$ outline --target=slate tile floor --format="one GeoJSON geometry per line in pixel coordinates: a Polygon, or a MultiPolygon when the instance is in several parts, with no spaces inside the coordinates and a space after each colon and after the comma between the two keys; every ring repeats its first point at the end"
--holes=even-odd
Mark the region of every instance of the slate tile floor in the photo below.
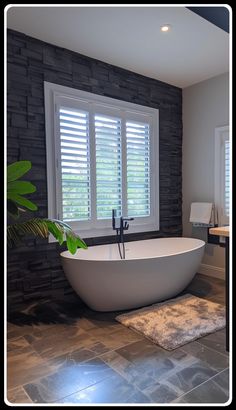
{"type": "MultiPolygon", "coordinates": [[[[98,313],[91,310],[85,306],[60,302],[56,303],[44,301],[38,304],[32,305],[23,311],[10,316],[8,324],[8,401],[13,403],[158,403],[224,403],[228,401],[229,381],[229,365],[228,354],[225,350],[225,330],[221,330],[190,343],[170,352],[163,349],[137,333],[123,326],[114,319],[119,312],[98,313]]],[[[209,299],[224,304],[225,281],[197,274],[185,292],[187,291],[197,296],[209,299]]]]}

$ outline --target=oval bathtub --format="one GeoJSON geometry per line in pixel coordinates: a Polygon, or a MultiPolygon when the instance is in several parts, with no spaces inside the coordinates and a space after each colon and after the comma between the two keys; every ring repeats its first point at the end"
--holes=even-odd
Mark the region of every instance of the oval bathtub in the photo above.
{"type": "Polygon", "coordinates": [[[126,260],[120,260],[117,244],[101,245],[90,247],[86,250],[78,249],[74,256],[67,251],[61,253],[62,264],[65,274],[73,289],[90,308],[97,311],[111,311],[135,308],[155,303],[173,297],[183,290],[192,280],[200,265],[204,250],[205,242],[201,240],[189,238],[176,237],[172,238],[162,238],[129,242],[125,243],[126,255],[126,260]]]}

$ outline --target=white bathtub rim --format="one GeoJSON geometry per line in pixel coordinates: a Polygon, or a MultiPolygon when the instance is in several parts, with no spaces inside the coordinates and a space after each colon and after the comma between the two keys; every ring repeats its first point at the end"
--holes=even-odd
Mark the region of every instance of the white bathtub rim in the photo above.
{"type": "MultiPolygon", "coordinates": [[[[110,259],[90,259],[80,258],[77,252],[81,249],[85,251],[86,251],[86,249],[78,248],[78,249],[74,255],[69,252],[68,250],[66,251],[61,252],[60,255],[62,258],[87,262],[103,262],[101,263],[107,262],[105,263],[111,262],[109,263],[119,262],[121,263],[140,260],[147,260],[156,259],[180,255],[192,252],[196,250],[200,249],[205,246],[206,242],[202,240],[197,238],[177,237],[171,237],[165,238],[167,237],[163,238],[150,238],[152,239],[133,241],[125,242],[125,245],[129,243],[139,242],[144,241],[142,242],[148,241],[152,241],[156,239],[187,239],[191,241],[199,243],[198,244],[198,246],[193,247],[189,249],[180,251],[179,252],[163,254],[158,256],[150,256],[146,257],[142,256],[133,257],[129,259],[119,259],[121,258],[114,259],[116,258],[110,259]]],[[[98,246],[102,246],[117,245],[117,243],[112,243],[110,244],[104,244],[91,246],[91,248],[95,248],[98,246]]]]}

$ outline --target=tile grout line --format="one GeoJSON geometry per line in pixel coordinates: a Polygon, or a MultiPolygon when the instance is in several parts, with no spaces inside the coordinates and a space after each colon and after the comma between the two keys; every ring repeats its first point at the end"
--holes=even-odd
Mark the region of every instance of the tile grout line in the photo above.
{"type": "MultiPolygon", "coordinates": [[[[174,400],[177,400],[181,398],[195,390],[209,381],[213,379],[220,374],[226,370],[230,368],[228,367],[226,367],[226,368],[217,373],[213,376],[201,383],[197,386],[196,386],[192,389],[187,392],[184,393],[174,400]]],[[[174,401],[170,402],[173,403],[174,403],[174,401]]]]}
{"type": "Polygon", "coordinates": [[[229,355],[227,354],[225,354],[216,350],[215,349],[208,346],[204,344],[201,344],[203,343],[197,341],[196,339],[195,342],[204,347],[207,349],[208,349],[225,357],[225,358],[229,358],[229,355]]]}
{"type": "MultiPolygon", "coordinates": [[[[155,403],[155,401],[152,401],[151,397],[150,397],[135,384],[126,379],[120,371],[110,366],[108,367],[110,367],[117,373],[122,376],[123,379],[125,380],[134,387],[145,396],[150,399],[152,403],[155,403]]],[[[182,394],[175,399],[176,400],[192,391],[193,390],[194,390],[206,382],[207,382],[218,375],[219,374],[229,368],[227,367],[223,369],[216,373],[208,379],[196,386],[192,389],[182,394]]],[[[155,379],[155,383],[162,383],[166,384],[166,378],[163,379],[159,381],[155,379]]],[[[183,365],[178,365],[177,368],[178,366],[180,370],[184,368],[184,363],[183,365]]],[[[102,360],[107,364],[103,359],[100,360],[102,360]]],[[[170,375],[166,376],[169,377],[170,375]]],[[[215,370],[217,370],[216,368],[215,370]]]]}
{"type": "MultiPolygon", "coordinates": [[[[116,352],[118,349],[123,348],[146,338],[142,337],[141,339],[134,341],[129,342],[124,345],[111,349],[104,353],[100,353],[92,352],[96,354],[92,358],[79,362],[78,365],[83,364],[91,360],[98,358],[117,374],[119,375],[130,384],[139,391],[146,396],[139,387],[134,384],[130,382],[117,370],[112,367],[101,358],[104,354],[111,352],[116,352]]],[[[192,389],[185,393],[179,396],[179,398],[184,396],[199,387],[203,384],[214,378],[218,375],[230,367],[226,367],[226,368],[221,370],[213,376],[196,386],[192,389]]],[[[60,367],[51,371],[44,376],[39,377],[30,381],[29,383],[25,383],[25,385],[41,379],[45,377],[49,377],[50,375],[59,371],[60,367]]],[[[205,348],[215,352],[215,353],[220,354],[226,358],[228,355],[217,351],[215,349],[202,344],[201,342],[196,340],[197,343],[205,348]]],[[[25,337],[27,334],[21,334],[15,338],[22,337],[27,341],[33,350],[37,355],[39,357],[44,361],[45,359],[34,348],[28,341],[25,337]]],[[[107,378],[107,377],[78,391],[74,392],[69,395],[59,399],[60,400],[70,396],[86,389],[90,387],[99,383],[107,378]]],[[[21,387],[27,396],[28,395],[24,388],[24,385],[18,385],[13,389],[21,387]]],[[[69,356],[74,350],[64,353],[69,356]]],[[[58,356],[52,359],[56,360],[58,356]]],[[[133,328],[129,330],[135,331],[133,328]]],[[[210,301],[210,298],[205,298],[210,301]]],[[[44,364],[48,366],[47,362],[44,364]]],[[[86,329],[83,330],[87,333],[86,329]]],[[[51,325],[55,327],[55,324],[51,325]]],[[[14,341],[15,337],[12,338],[14,341]]],[[[89,350],[90,350],[88,346],[87,348],[89,350]]],[[[29,397],[30,401],[32,399],[29,397]]],[[[138,332],[134,332],[138,334],[138,332]]],[[[85,345],[84,349],[86,349],[85,345]]],[[[47,360],[48,361],[51,359],[47,360]]]]}
{"type": "MultiPolygon", "coordinates": [[[[117,370],[113,368],[109,365],[102,359],[101,359],[104,363],[105,364],[115,373],[123,378],[124,380],[125,381],[131,385],[132,385],[132,387],[136,389],[148,399],[150,398],[144,393],[143,392],[139,387],[130,382],[117,370]]],[[[60,400],[65,399],[63,398],[69,397],[79,392],[81,392],[93,386],[94,386],[107,379],[110,376],[108,376],[103,379],[99,381],[81,389],[76,391],[69,395],[65,396],[64,397],[59,399],[60,400]]],[[[154,401],[153,403],[155,403],[154,401]]]]}
{"type": "MultiPolygon", "coordinates": [[[[40,377],[34,378],[30,381],[26,383],[23,385],[21,384],[17,385],[11,389],[8,390],[10,390],[21,387],[22,386],[36,382],[36,381],[46,377],[50,376],[58,371],[60,369],[55,369],[40,377]]],[[[105,361],[101,359],[100,356],[106,353],[116,351],[116,349],[111,349],[113,350],[108,350],[108,352],[97,354],[89,359],[84,360],[79,363],[78,364],[78,365],[83,364],[87,362],[96,358],[100,358],[108,367],[113,370],[114,369],[105,362],[105,361]]],[[[128,343],[127,344],[117,348],[117,349],[125,347],[131,344],[137,342],[135,341],[128,343]]],[[[41,354],[35,351],[39,356],[42,360],[43,360],[42,356],[39,355],[41,354]]],[[[74,352],[72,351],[69,351],[64,354],[69,354],[74,352]]],[[[42,363],[46,366],[51,366],[44,363],[42,363]]],[[[50,360],[54,359],[53,357],[52,359],[48,359],[50,360]]],[[[54,358],[57,359],[57,357],[54,358]]],[[[73,392],[72,394],[74,394],[73,392]]]]}
{"type": "MultiPolygon", "coordinates": [[[[141,392],[145,397],[146,395],[137,387],[139,386],[134,385],[127,380],[122,374],[113,368],[103,360],[100,356],[101,356],[107,353],[114,352],[118,349],[113,349],[112,350],[108,350],[108,352],[103,353],[99,355],[100,354],[98,354],[91,358],[83,361],[79,363],[79,365],[87,362],[96,358],[100,358],[101,361],[113,371],[119,375],[126,381],[131,384],[134,388],[137,388],[139,392],[141,392]]],[[[59,400],[63,400],[62,399],[70,396],[75,394],[76,393],[84,390],[99,383],[109,377],[110,376],[108,376],[103,379],[97,382],[87,386],[80,390],[77,390],[69,395],[61,398],[59,398],[59,400]]],[[[28,383],[25,384],[31,384],[29,383],[34,382],[41,379],[42,378],[47,377],[58,371],[56,369],[56,371],[48,373],[47,375],[34,379],[28,383]]],[[[128,343],[118,348],[124,347],[137,342],[135,341],[128,343]]],[[[19,387],[21,386],[25,392],[24,385],[19,385],[15,387],[19,387]]],[[[67,354],[70,354],[72,352],[67,352],[67,354]]],[[[31,401],[32,401],[31,397],[29,397],[31,401]]]]}
{"type": "MultiPolygon", "coordinates": [[[[31,398],[25,390],[23,386],[24,385],[19,385],[11,389],[9,389],[7,390],[7,394],[13,390],[18,389],[22,389],[24,393],[30,401],[32,404],[33,402],[31,398]]],[[[18,404],[18,402],[11,402],[8,398],[7,396],[7,400],[8,399],[10,403],[14,404],[18,404]]]]}
{"type": "MultiPolygon", "coordinates": [[[[45,366],[47,368],[51,365],[48,365],[37,351],[33,348],[31,344],[29,344],[29,346],[32,350],[34,354],[36,354],[37,357],[42,360],[42,363],[40,363],[36,365],[31,366],[30,369],[35,368],[33,367],[38,368],[40,366],[45,366]]],[[[18,388],[23,387],[23,384],[18,384],[13,387],[9,389],[7,387],[7,392],[14,389],[18,388]]],[[[39,380],[44,377],[46,377],[52,373],[53,372],[49,372],[42,376],[35,379],[33,377],[32,381],[37,380],[39,380]]],[[[9,371],[7,367],[6,372],[6,374],[9,375],[9,371]]],[[[28,342],[26,338],[25,340],[28,342]]],[[[31,381],[29,382],[30,384],[31,382],[31,381]]],[[[7,361],[9,360],[8,358],[7,361]]],[[[27,384],[29,383],[24,383],[27,384]]],[[[25,392],[25,389],[24,390],[25,392]]]]}
{"type": "MultiPolygon", "coordinates": [[[[87,386],[70,394],[62,397],[60,398],[58,398],[58,400],[62,400],[75,394],[87,389],[88,388],[89,388],[98,384],[104,380],[105,380],[110,376],[107,376],[105,377],[99,381],[98,381],[87,386]]],[[[49,402],[44,402],[47,403],[58,403],[58,401],[47,401],[49,402]]],[[[30,399],[32,400],[31,397],[30,399]]],[[[37,402],[32,402],[35,403],[37,402]]],[[[25,389],[24,390],[25,392],[25,389]]]]}
{"type": "MultiPolygon", "coordinates": [[[[135,384],[131,382],[123,376],[123,375],[119,370],[115,369],[109,365],[102,359],[101,359],[104,363],[108,365],[114,372],[121,376],[124,380],[135,388],[142,394],[149,399],[149,397],[135,384]]],[[[132,362],[128,360],[131,364],[133,364],[132,362]]],[[[156,380],[155,381],[156,383],[156,380]]]]}
{"type": "Polygon", "coordinates": [[[30,400],[33,404],[34,403],[30,396],[29,396],[27,392],[24,388],[22,384],[20,387],[21,387],[26,395],[30,400]]]}
{"type": "MultiPolygon", "coordinates": [[[[185,369],[186,362],[182,364],[177,364],[175,369],[171,369],[173,370],[169,373],[160,380],[158,380],[154,378],[155,384],[158,383],[165,385],[168,381],[167,379],[171,376],[172,376],[176,369],[177,369],[180,371],[184,369],[185,369]]],[[[115,372],[122,376],[123,380],[124,379],[134,387],[138,389],[142,394],[151,400],[153,400],[145,392],[146,387],[143,392],[139,386],[125,378],[125,376],[118,370],[108,364],[108,366],[112,368],[115,372]]],[[[200,360],[198,358],[190,354],[196,361],[200,360]]],[[[104,359],[101,358],[101,361],[102,360],[107,364],[104,359]]],[[[133,362],[132,362],[127,359],[131,364],[133,364],[133,362]]],[[[217,375],[218,373],[215,373],[213,377],[217,375]]],[[[217,369],[211,368],[213,369],[217,371],[217,369]]],[[[147,386],[147,388],[150,387],[152,386],[147,386]]],[[[155,403],[154,401],[151,402],[155,403]]],[[[210,368],[212,367],[210,366],[209,366],[210,368]]],[[[209,380],[208,378],[207,382],[209,380]]],[[[189,392],[184,393],[185,394],[189,392]]],[[[180,394],[179,398],[181,396],[180,394]]],[[[227,368],[223,369],[224,370],[227,368]]]]}
{"type": "MultiPolygon", "coordinates": [[[[104,361],[101,357],[103,355],[107,353],[114,352],[118,349],[123,348],[137,342],[142,339],[141,337],[141,339],[127,343],[114,349],[111,349],[104,353],[99,354],[99,353],[89,359],[81,361],[79,365],[87,362],[96,358],[100,358],[107,366],[117,373],[122,377],[129,383],[130,383],[121,373],[112,367],[104,361]]],[[[41,377],[32,379],[30,382],[24,384],[28,384],[36,382],[36,381],[49,376],[59,371],[54,369],[48,373],[41,377]]],[[[205,380],[204,382],[197,386],[193,389],[183,394],[181,397],[186,394],[198,387],[202,384],[206,382],[205,380]]],[[[131,383],[134,387],[138,389],[143,395],[144,393],[139,388],[138,386],[132,383],[131,383]]],[[[44,358],[33,348],[38,357],[44,360],[44,358]]],[[[211,377],[214,377],[222,371],[226,370],[224,369],[217,373],[213,376],[211,377]]],[[[16,388],[22,386],[22,387],[25,385],[18,385],[13,388],[16,388]]],[[[220,353],[213,349],[208,349],[215,351],[213,352],[220,353]]],[[[70,352],[66,352],[66,354],[69,354],[73,352],[69,351],[70,352]]],[[[43,364],[48,366],[47,362],[43,363],[43,364]]],[[[226,355],[222,354],[222,356],[227,357],[226,355]]],[[[83,389],[85,389],[91,386],[88,386],[83,389]]],[[[71,393],[74,394],[78,391],[71,393]]],[[[30,344],[28,345],[32,347],[30,344]]],[[[207,381],[211,379],[211,378],[207,380],[207,381]]],[[[199,342],[196,343],[200,344],[199,342]]],[[[57,359],[57,357],[54,358],[57,359]]],[[[100,382],[95,383],[96,384],[100,382]]],[[[89,351],[89,346],[88,349],[89,351]]]]}
{"type": "MultiPolygon", "coordinates": [[[[117,370],[108,365],[103,359],[101,359],[110,369],[122,377],[126,382],[130,384],[146,397],[151,400],[138,386],[132,383],[128,380],[117,370]]],[[[104,377],[104,378],[81,389],[77,390],[70,394],[66,396],[61,397],[57,400],[61,400],[83,391],[93,386],[94,386],[110,377],[108,376],[104,377]]],[[[179,396],[176,400],[186,395],[196,389],[210,380],[214,378],[227,369],[229,368],[227,367],[208,379],[196,386],[192,389],[186,392],[179,396]]],[[[22,385],[17,387],[22,387],[24,391],[27,395],[33,404],[34,403],[35,403],[27,393],[25,389],[24,390],[24,385],[22,385]]],[[[58,401],[54,401],[52,402],[45,402],[48,403],[58,403],[58,401]]],[[[152,401],[153,404],[156,401],[152,401]]],[[[82,362],[85,363],[86,361],[82,362]]],[[[91,359],[87,360],[88,361],[91,359]]]]}

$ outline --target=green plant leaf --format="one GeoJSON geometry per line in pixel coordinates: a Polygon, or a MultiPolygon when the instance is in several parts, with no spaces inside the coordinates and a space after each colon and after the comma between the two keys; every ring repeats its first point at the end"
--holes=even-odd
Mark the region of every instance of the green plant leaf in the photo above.
{"type": "Polygon", "coordinates": [[[10,182],[14,181],[18,179],[30,170],[32,165],[30,161],[19,161],[8,165],[7,170],[7,181],[10,182]]]}
{"type": "Polygon", "coordinates": [[[47,224],[49,232],[50,232],[59,243],[61,245],[62,245],[64,241],[63,236],[63,230],[59,227],[55,223],[51,221],[47,221],[47,224]]]}
{"type": "Polygon", "coordinates": [[[85,248],[86,250],[87,246],[83,240],[77,235],[73,231],[69,225],[63,223],[63,221],[46,219],[34,218],[27,221],[20,223],[16,223],[12,224],[7,227],[7,236],[8,246],[12,247],[15,243],[16,246],[20,241],[23,236],[27,235],[31,235],[38,236],[43,238],[47,238],[49,236],[49,232],[53,234],[53,235],[60,244],[61,246],[64,242],[64,233],[66,236],[66,241],[67,249],[74,255],[78,247],[85,248]]]}
{"type": "Polygon", "coordinates": [[[51,219],[49,220],[58,224],[64,228],[69,229],[67,230],[72,231],[72,229],[66,222],[56,219],[51,219]]]}
{"type": "Polygon", "coordinates": [[[77,247],[84,249],[87,249],[88,248],[86,244],[80,237],[76,236],[76,239],[77,247]]]}
{"type": "Polygon", "coordinates": [[[66,235],[66,239],[67,247],[70,252],[70,253],[75,254],[77,250],[77,240],[75,236],[74,235],[73,236],[71,232],[67,232],[66,235]]]}
{"type": "Polygon", "coordinates": [[[74,233],[73,234],[76,239],[77,247],[81,248],[86,249],[88,248],[86,244],[79,236],[75,234],[70,226],[71,225],[69,225],[63,221],[55,219],[51,219],[50,221],[52,221],[62,227],[66,234],[67,231],[68,232],[74,233]]]}
{"type": "Polygon", "coordinates": [[[11,246],[18,243],[22,237],[22,236],[29,235],[40,236],[38,237],[47,238],[49,234],[49,232],[45,220],[39,218],[35,218],[24,222],[12,224],[7,227],[7,235],[8,245],[11,246]]]}
{"type": "MultiPolygon", "coordinates": [[[[22,237],[28,234],[45,238],[51,233],[59,243],[61,246],[64,242],[64,235],[66,238],[66,244],[69,251],[73,254],[75,253],[78,247],[86,249],[87,247],[86,243],[77,235],[73,231],[69,225],[63,221],[52,219],[53,220],[47,219],[34,218],[25,222],[12,224],[7,227],[7,235],[8,245],[11,246],[18,243],[22,237]]],[[[25,181],[19,181],[17,180],[31,169],[31,161],[19,161],[11,164],[7,167],[7,209],[9,214],[15,218],[19,217],[19,211],[26,211],[24,208],[34,211],[38,209],[37,205],[22,195],[33,193],[36,191],[36,187],[31,182],[25,181]],[[21,210],[20,206],[23,207],[21,210]]]]}
{"type": "Polygon", "coordinates": [[[38,218],[35,218],[20,224],[18,224],[17,228],[19,232],[20,233],[24,235],[25,234],[32,234],[36,236],[39,236],[43,238],[47,238],[49,234],[49,233],[46,222],[45,221],[38,218]]]}
{"type": "Polygon", "coordinates": [[[28,209],[32,211],[34,211],[38,209],[37,205],[22,196],[19,195],[13,192],[9,192],[8,195],[8,199],[10,199],[16,203],[23,206],[28,209]]]}
{"type": "Polygon", "coordinates": [[[8,192],[14,192],[18,194],[27,194],[32,193],[36,191],[36,187],[31,182],[25,181],[11,181],[13,182],[9,182],[7,188],[8,192]]]}

